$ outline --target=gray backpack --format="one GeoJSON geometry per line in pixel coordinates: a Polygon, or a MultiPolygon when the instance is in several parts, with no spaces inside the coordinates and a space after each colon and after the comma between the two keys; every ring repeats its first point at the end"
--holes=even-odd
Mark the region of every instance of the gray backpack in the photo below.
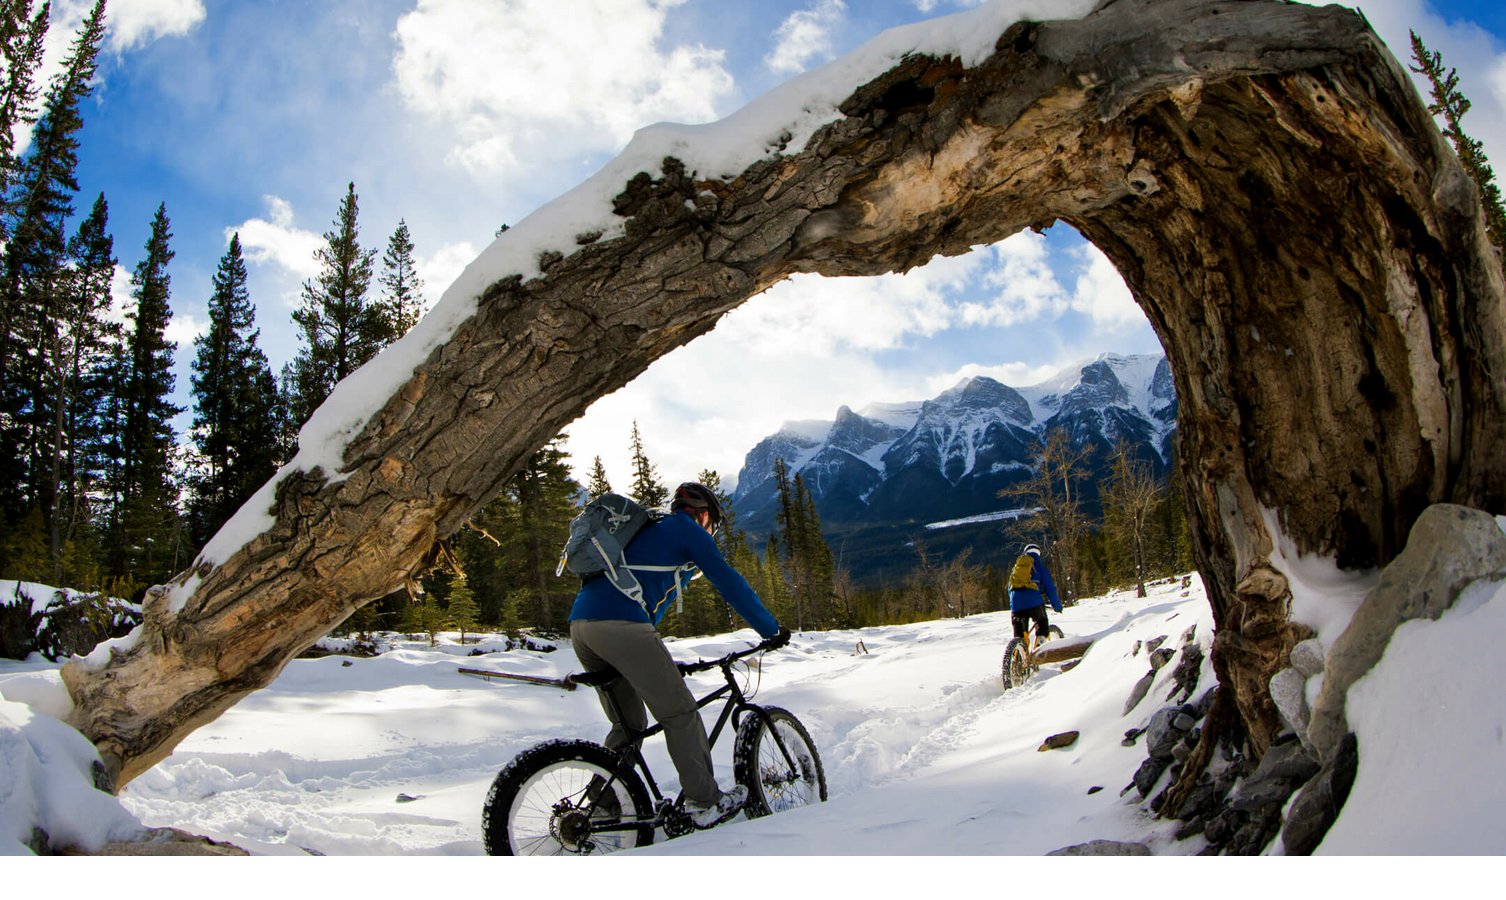
{"type": "Polygon", "coordinates": [[[645,525],[668,515],[668,511],[645,508],[629,497],[608,492],[591,499],[570,524],[570,534],[562,551],[555,575],[561,576],[566,570],[582,578],[603,575],[620,591],[650,613],[635,571],[674,571],[677,599],[679,605],[679,572],[694,566],[627,566],[623,553],[627,545],[645,525]]]}

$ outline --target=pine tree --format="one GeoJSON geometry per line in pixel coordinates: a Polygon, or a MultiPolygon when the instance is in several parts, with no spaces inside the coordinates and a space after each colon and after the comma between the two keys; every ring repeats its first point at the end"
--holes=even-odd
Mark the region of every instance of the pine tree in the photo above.
{"type": "Polygon", "coordinates": [[[423,282],[417,273],[413,256],[414,246],[405,221],[401,220],[390,239],[382,260],[383,270],[379,280],[382,290],[382,296],[375,309],[376,324],[379,332],[377,342],[380,347],[385,347],[405,335],[423,315],[423,282]]]}
{"type": "Polygon", "coordinates": [[[145,256],[132,276],[132,291],[137,306],[130,316],[128,353],[129,367],[124,387],[123,428],[120,447],[122,482],[120,494],[119,532],[112,544],[117,563],[112,570],[148,585],[171,574],[179,563],[182,549],[177,543],[180,536],[171,466],[174,437],[172,418],[182,410],[170,401],[175,382],[172,367],[175,344],[168,342],[165,331],[170,321],[170,279],[166,267],[175,254],[168,248],[172,233],[163,203],[153,219],[145,256]]]}
{"type": "Polygon", "coordinates": [[[0,198],[5,198],[6,214],[0,215],[0,241],[8,240],[10,188],[19,168],[19,161],[15,154],[17,127],[34,124],[37,119],[36,102],[38,94],[34,81],[35,73],[43,58],[45,37],[49,26],[50,3],[44,2],[40,9],[33,10],[34,0],[6,0],[0,7],[0,54],[6,62],[5,80],[0,89],[0,198]]]}
{"type": "Polygon", "coordinates": [[[755,587],[766,607],[781,623],[795,622],[793,630],[801,630],[793,605],[789,584],[784,568],[782,549],[777,532],[770,535],[763,555],[757,567],[757,576],[755,587]]]}
{"type": "Polygon", "coordinates": [[[517,624],[508,631],[527,626],[550,630],[564,628],[568,606],[580,582],[555,576],[559,552],[568,537],[569,522],[577,511],[576,501],[581,489],[569,474],[568,455],[562,447],[563,436],[556,436],[504,485],[497,497],[480,508],[455,541],[455,552],[468,576],[468,584],[476,597],[480,621],[506,623],[511,615],[517,624]]]}
{"type": "Polygon", "coordinates": [[[512,638],[520,638],[522,632],[527,626],[522,616],[522,609],[526,604],[529,596],[523,591],[515,591],[504,596],[501,601],[499,623],[502,630],[512,638]]]}
{"type": "Polygon", "coordinates": [[[279,417],[277,387],[264,352],[258,345],[259,331],[255,329],[254,312],[247,288],[248,276],[237,233],[220,261],[208,306],[209,330],[195,341],[196,355],[192,365],[191,390],[195,403],[193,434],[200,462],[191,480],[189,506],[190,538],[199,547],[277,470],[279,417]]]}
{"type": "Polygon", "coordinates": [[[631,494],[642,506],[656,508],[665,506],[669,500],[669,490],[659,479],[656,469],[646,455],[636,420],[632,424],[631,445],[633,474],[631,490],[631,494]]]}
{"type": "Polygon", "coordinates": [[[342,198],[332,230],[323,234],[327,244],[315,253],[322,270],[315,280],[304,284],[301,306],[292,314],[304,341],[292,365],[292,419],[296,431],[328,397],[335,385],[371,358],[381,348],[384,331],[374,304],[368,304],[366,295],[373,275],[375,251],[364,251],[359,244],[358,199],[352,182],[342,198]]]}
{"type": "Polygon", "coordinates": [[[552,630],[564,627],[567,610],[565,605],[574,594],[574,586],[555,579],[558,553],[568,537],[569,523],[575,512],[575,499],[581,489],[570,475],[567,452],[563,449],[563,436],[557,436],[530,458],[529,462],[510,480],[506,489],[517,503],[511,543],[517,553],[514,564],[519,575],[517,584],[530,593],[533,604],[531,620],[537,627],[552,630]]]}
{"type": "MultiPolygon", "coordinates": [[[[50,82],[26,157],[19,164],[3,159],[14,171],[7,171],[3,229],[6,239],[0,282],[0,441],[0,512],[8,523],[17,523],[24,510],[34,506],[49,514],[56,505],[53,461],[57,448],[50,445],[57,423],[55,372],[49,365],[48,354],[60,347],[67,274],[65,223],[73,213],[82,101],[89,93],[104,29],[104,3],[99,0],[71,45],[60,72],[50,82]]],[[[9,96],[0,100],[12,105],[10,126],[29,118],[31,60],[9,58],[9,96]]],[[[45,29],[45,17],[29,16],[24,4],[2,17],[13,34],[22,18],[27,20],[25,36],[13,37],[4,49],[30,55],[45,29]]]]}
{"type": "MultiPolygon", "coordinates": [[[[777,518],[778,544],[782,549],[790,602],[793,607],[795,630],[801,630],[829,623],[832,615],[832,600],[835,568],[831,551],[821,532],[819,518],[811,495],[802,475],[797,472],[791,480],[784,460],[775,459],[775,473],[779,510],[777,518]]],[[[776,544],[771,537],[771,547],[776,544]]]]}
{"type": "Polygon", "coordinates": [[[777,533],[771,536],[769,545],[771,549],[779,546],[783,554],[772,557],[782,565],[794,614],[795,630],[804,630],[807,626],[804,601],[807,595],[807,578],[799,550],[804,544],[803,536],[804,522],[799,504],[788,475],[787,463],[781,458],[775,458],[775,476],[779,508],[777,533]]]}
{"type": "Polygon", "coordinates": [[[802,524],[800,530],[801,545],[799,550],[805,572],[806,596],[804,603],[816,627],[832,625],[832,597],[835,571],[832,554],[821,530],[820,520],[809,488],[802,475],[797,473],[793,482],[802,524]]]}
{"type": "Polygon", "coordinates": [[[68,253],[73,262],[65,287],[61,335],[65,337],[53,362],[57,387],[53,478],[57,485],[49,532],[51,557],[57,583],[89,589],[97,588],[98,510],[94,507],[106,483],[112,424],[108,417],[114,364],[119,355],[122,334],[119,324],[110,320],[111,286],[117,261],[113,254],[113,240],[107,232],[108,207],[101,193],[69,244],[68,253]]]}
{"type": "Polygon", "coordinates": [[[1443,116],[1445,123],[1443,134],[1451,141],[1462,165],[1478,188],[1490,241],[1506,255],[1506,208],[1503,204],[1502,195],[1480,141],[1473,139],[1462,129],[1461,120],[1471,107],[1471,102],[1459,91],[1457,71],[1450,67],[1445,74],[1440,52],[1430,52],[1415,31],[1410,33],[1413,56],[1417,64],[1411,70],[1424,76],[1429,80],[1432,102],[1429,106],[1430,114],[1443,116]]]}
{"type": "Polygon", "coordinates": [[[464,645],[467,632],[474,632],[478,623],[479,609],[464,574],[459,574],[451,583],[447,613],[450,623],[459,631],[460,643],[464,645]]]}
{"type": "Polygon", "coordinates": [[[401,626],[407,634],[421,634],[427,637],[431,647],[438,644],[437,635],[451,623],[445,610],[441,608],[432,596],[423,596],[414,599],[405,610],[401,626]]]}
{"type": "Polygon", "coordinates": [[[590,497],[596,497],[613,491],[601,458],[598,454],[594,459],[592,468],[588,476],[587,492],[590,497]]]}

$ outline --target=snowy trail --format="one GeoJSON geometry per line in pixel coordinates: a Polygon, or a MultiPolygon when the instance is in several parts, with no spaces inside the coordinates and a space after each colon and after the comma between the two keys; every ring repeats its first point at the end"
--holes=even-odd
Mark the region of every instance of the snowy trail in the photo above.
{"type": "MultiPolygon", "coordinates": [[[[690,838],[658,843],[640,852],[689,855],[757,852],[761,854],[1039,853],[1080,840],[1146,834],[1137,808],[1117,795],[1143,757],[1143,749],[1119,747],[1125,729],[1142,725],[1157,706],[1149,700],[1129,718],[1120,717],[1124,696],[1147,665],[1132,643],[1207,621],[1207,605],[1195,580],[1191,589],[1167,582],[1147,601],[1121,595],[1090,601],[1052,618],[1070,635],[1100,635],[1093,652],[1070,674],[1049,666],[1025,687],[1004,692],[998,672],[1009,625],[1005,612],[885,628],[799,633],[786,651],[768,654],[752,677],[757,702],[788,708],[804,721],[823,756],[831,802],[794,813],[731,824],[690,838]],[[1034,752],[1046,734],[1069,729],[1084,731],[1080,746],[1050,754],[1034,752]],[[1029,818],[1034,823],[1024,839],[1011,824],[1029,818]]],[[[558,678],[578,667],[567,645],[555,653],[516,651],[469,658],[456,646],[396,650],[379,658],[297,660],[273,683],[185,741],[170,758],[129,786],[122,799],[145,823],[178,826],[269,854],[480,854],[480,807],[496,771],[523,749],[556,736],[603,737],[606,725],[594,694],[458,675],[458,665],[558,678]]],[[[677,659],[708,658],[749,644],[752,631],[669,643],[677,659]]],[[[644,749],[665,791],[674,791],[674,771],[659,740],[644,749]]],[[[714,752],[719,780],[732,783],[731,735],[723,735],[714,752]]],[[[698,694],[718,683],[704,673],[691,681],[698,694]]],[[[719,706],[703,712],[709,729],[719,706]]]]}

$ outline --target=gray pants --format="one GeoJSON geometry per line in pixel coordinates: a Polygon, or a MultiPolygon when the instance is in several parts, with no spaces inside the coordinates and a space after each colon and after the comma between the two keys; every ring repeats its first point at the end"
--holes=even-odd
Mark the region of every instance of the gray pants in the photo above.
{"type": "Polygon", "coordinates": [[[647,623],[603,619],[572,621],[570,633],[574,649],[585,670],[593,672],[612,667],[622,676],[600,689],[602,706],[613,726],[604,743],[614,751],[629,743],[629,731],[640,732],[649,726],[644,706],[663,727],[669,754],[678,772],[685,800],[712,805],[722,796],[714,777],[709,743],[695,701],[655,628],[647,623]]]}

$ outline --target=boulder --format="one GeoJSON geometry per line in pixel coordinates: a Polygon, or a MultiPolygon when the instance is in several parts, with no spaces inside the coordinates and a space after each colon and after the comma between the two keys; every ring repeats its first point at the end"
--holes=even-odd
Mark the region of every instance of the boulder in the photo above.
{"type": "Polygon", "coordinates": [[[1153,758],[1169,758],[1173,747],[1191,727],[1178,727],[1188,720],[1179,707],[1166,707],[1154,714],[1146,727],[1147,747],[1148,755],[1153,758]]]}
{"type": "Polygon", "coordinates": [[[1322,673],[1324,669],[1325,651],[1322,642],[1314,637],[1297,643],[1291,651],[1291,665],[1306,678],[1311,678],[1322,673]]]}
{"type": "Polygon", "coordinates": [[[1463,590],[1478,579],[1506,577],[1506,537],[1493,516],[1479,510],[1451,504],[1428,506],[1413,525],[1406,547],[1384,570],[1377,585],[1371,590],[1327,654],[1323,684],[1313,705],[1307,735],[1322,761],[1331,761],[1349,730],[1344,707],[1348,689],[1380,660],[1394,630],[1404,621],[1421,618],[1436,619],[1449,609],[1463,590]]]}
{"type": "Polygon", "coordinates": [[[1148,846],[1142,843],[1101,840],[1094,840],[1086,843],[1073,845],[1048,852],[1046,856],[1083,856],[1094,857],[1117,856],[1148,856],[1152,855],[1148,846]]]}
{"type": "Polygon", "coordinates": [[[1157,674],[1153,669],[1140,679],[1133,687],[1123,709],[1123,715],[1127,715],[1138,705],[1148,692],[1157,674]]]}
{"type": "Polygon", "coordinates": [[[1310,718],[1310,712],[1306,698],[1306,679],[1296,668],[1286,668],[1278,672],[1271,678],[1270,687],[1271,696],[1283,720],[1296,735],[1305,742],[1310,718]]]}
{"type": "Polygon", "coordinates": [[[1357,742],[1353,734],[1346,734],[1340,741],[1320,771],[1298,792],[1287,813],[1281,834],[1286,855],[1310,855],[1318,846],[1337,817],[1353,785],[1358,766],[1357,742]]]}

